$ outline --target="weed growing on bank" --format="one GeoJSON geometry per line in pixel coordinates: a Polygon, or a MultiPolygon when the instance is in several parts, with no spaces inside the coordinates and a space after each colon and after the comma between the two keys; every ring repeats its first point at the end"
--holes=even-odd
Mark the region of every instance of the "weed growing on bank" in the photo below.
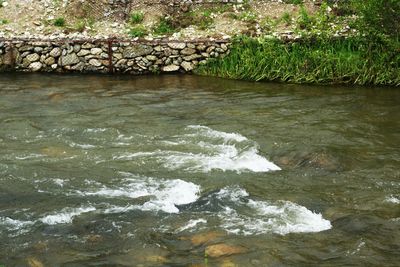
{"type": "Polygon", "coordinates": [[[56,18],[53,23],[54,26],[60,27],[64,27],[66,23],[65,19],[61,17],[57,18],[56,18]]]}
{"type": "Polygon", "coordinates": [[[145,37],[143,36],[147,35],[147,31],[145,27],[141,25],[139,25],[137,26],[131,27],[129,31],[129,35],[132,37],[145,37]]]}

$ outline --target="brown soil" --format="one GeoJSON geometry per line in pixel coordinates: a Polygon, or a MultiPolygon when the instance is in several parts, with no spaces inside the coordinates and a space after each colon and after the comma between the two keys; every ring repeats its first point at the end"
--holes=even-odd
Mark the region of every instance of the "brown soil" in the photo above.
{"type": "MultiPolygon", "coordinates": [[[[98,35],[105,36],[128,37],[129,28],[135,26],[128,23],[129,16],[105,12],[109,9],[107,1],[93,0],[88,0],[83,3],[79,0],[36,0],[7,0],[8,6],[0,8],[0,19],[9,21],[5,24],[0,24],[0,35],[8,36],[22,35],[26,32],[29,36],[33,35],[68,34],[80,32],[87,36],[93,36],[98,35]],[[53,25],[54,19],[63,17],[67,24],[63,27],[57,27],[53,25]]],[[[256,28],[267,18],[275,20],[281,18],[286,12],[293,18],[298,17],[299,6],[275,1],[260,1],[251,1],[249,6],[235,5],[223,10],[207,5],[193,8],[193,12],[212,12],[212,23],[205,29],[196,25],[184,25],[188,27],[176,29],[175,38],[200,38],[204,37],[227,38],[240,33],[248,33],[255,34],[256,28]],[[247,21],[240,16],[245,13],[252,14],[256,20],[247,21]]],[[[148,4],[152,1],[140,0],[135,0],[131,7],[131,12],[142,12],[145,16],[141,24],[150,31],[159,22],[160,18],[168,16],[175,17],[171,12],[171,8],[164,4],[148,4]]],[[[311,0],[306,0],[304,5],[310,14],[314,13],[318,8],[311,0]]],[[[277,27],[278,31],[292,29],[291,25],[280,23],[277,27]]],[[[184,12],[189,10],[178,10],[178,12],[184,12]]]]}

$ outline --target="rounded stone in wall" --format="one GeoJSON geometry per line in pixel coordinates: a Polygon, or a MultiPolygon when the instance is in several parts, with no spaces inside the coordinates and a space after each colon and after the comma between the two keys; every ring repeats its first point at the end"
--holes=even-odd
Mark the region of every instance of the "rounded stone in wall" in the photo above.
{"type": "Polygon", "coordinates": [[[29,69],[30,69],[34,72],[39,71],[42,67],[42,63],[38,62],[34,62],[29,65],[29,69]]]}
{"type": "Polygon", "coordinates": [[[39,60],[40,58],[40,56],[36,53],[32,54],[30,54],[26,56],[26,59],[30,62],[35,62],[39,60]]]}

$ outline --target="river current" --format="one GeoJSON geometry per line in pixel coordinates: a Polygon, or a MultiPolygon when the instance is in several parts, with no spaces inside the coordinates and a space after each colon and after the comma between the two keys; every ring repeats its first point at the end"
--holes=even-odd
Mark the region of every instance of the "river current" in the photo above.
{"type": "Polygon", "coordinates": [[[0,86],[0,266],[282,266],[399,266],[400,252],[400,90],[391,88],[318,87],[268,83],[252,83],[194,76],[99,76],[24,74],[1,74],[0,86]],[[212,250],[223,247],[221,255],[212,250]]]}

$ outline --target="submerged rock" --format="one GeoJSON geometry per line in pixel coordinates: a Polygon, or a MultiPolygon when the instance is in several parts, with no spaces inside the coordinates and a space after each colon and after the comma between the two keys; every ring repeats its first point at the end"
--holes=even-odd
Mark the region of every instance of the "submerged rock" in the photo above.
{"type": "Polygon", "coordinates": [[[195,235],[190,238],[191,243],[196,246],[204,244],[214,240],[220,237],[224,236],[224,234],[220,232],[218,232],[212,231],[214,232],[210,232],[198,234],[195,235]]]}
{"type": "Polygon", "coordinates": [[[314,153],[304,153],[288,155],[281,157],[276,160],[278,165],[284,167],[294,168],[299,167],[308,167],[330,171],[336,171],[340,169],[340,166],[338,161],[330,155],[326,153],[322,152],[318,152],[314,153]]]}
{"type": "Polygon", "coordinates": [[[46,147],[41,150],[41,153],[47,156],[52,157],[61,157],[66,155],[68,153],[63,149],[65,148],[57,147],[46,147]]]}
{"type": "Polygon", "coordinates": [[[33,267],[44,267],[43,263],[36,259],[37,258],[29,257],[31,258],[27,258],[27,260],[28,266],[33,267]]]}
{"type": "Polygon", "coordinates": [[[205,250],[205,254],[208,256],[212,257],[216,257],[227,256],[235,254],[241,254],[247,252],[247,249],[243,247],[239,246],[233,246],[220,243],[222,244],[218,244],[207,246],[205,250]]]}
{"type": "Polygon", "coordinates": [[[239,267],[239,265],[235,264],[232,260],[228,259],[224,259],[220,265],[220,267],[239,267]]]}
{"type": "Polygon", "coordinates": [[[44,251],[48,250],[48,243],[47,241],[43,242],[44,241],[39,241],[38,243],[34,244],[32,248],[37,252],[40,253],[46,252],[44,251]]]}
{"type": "Polygon", "coordinates": [[[86,238],[86,242],[91,243],[98,243],[103,241],[104,239],[101,235],[91,234],[92,235],[88,235],[86,238]]]}

